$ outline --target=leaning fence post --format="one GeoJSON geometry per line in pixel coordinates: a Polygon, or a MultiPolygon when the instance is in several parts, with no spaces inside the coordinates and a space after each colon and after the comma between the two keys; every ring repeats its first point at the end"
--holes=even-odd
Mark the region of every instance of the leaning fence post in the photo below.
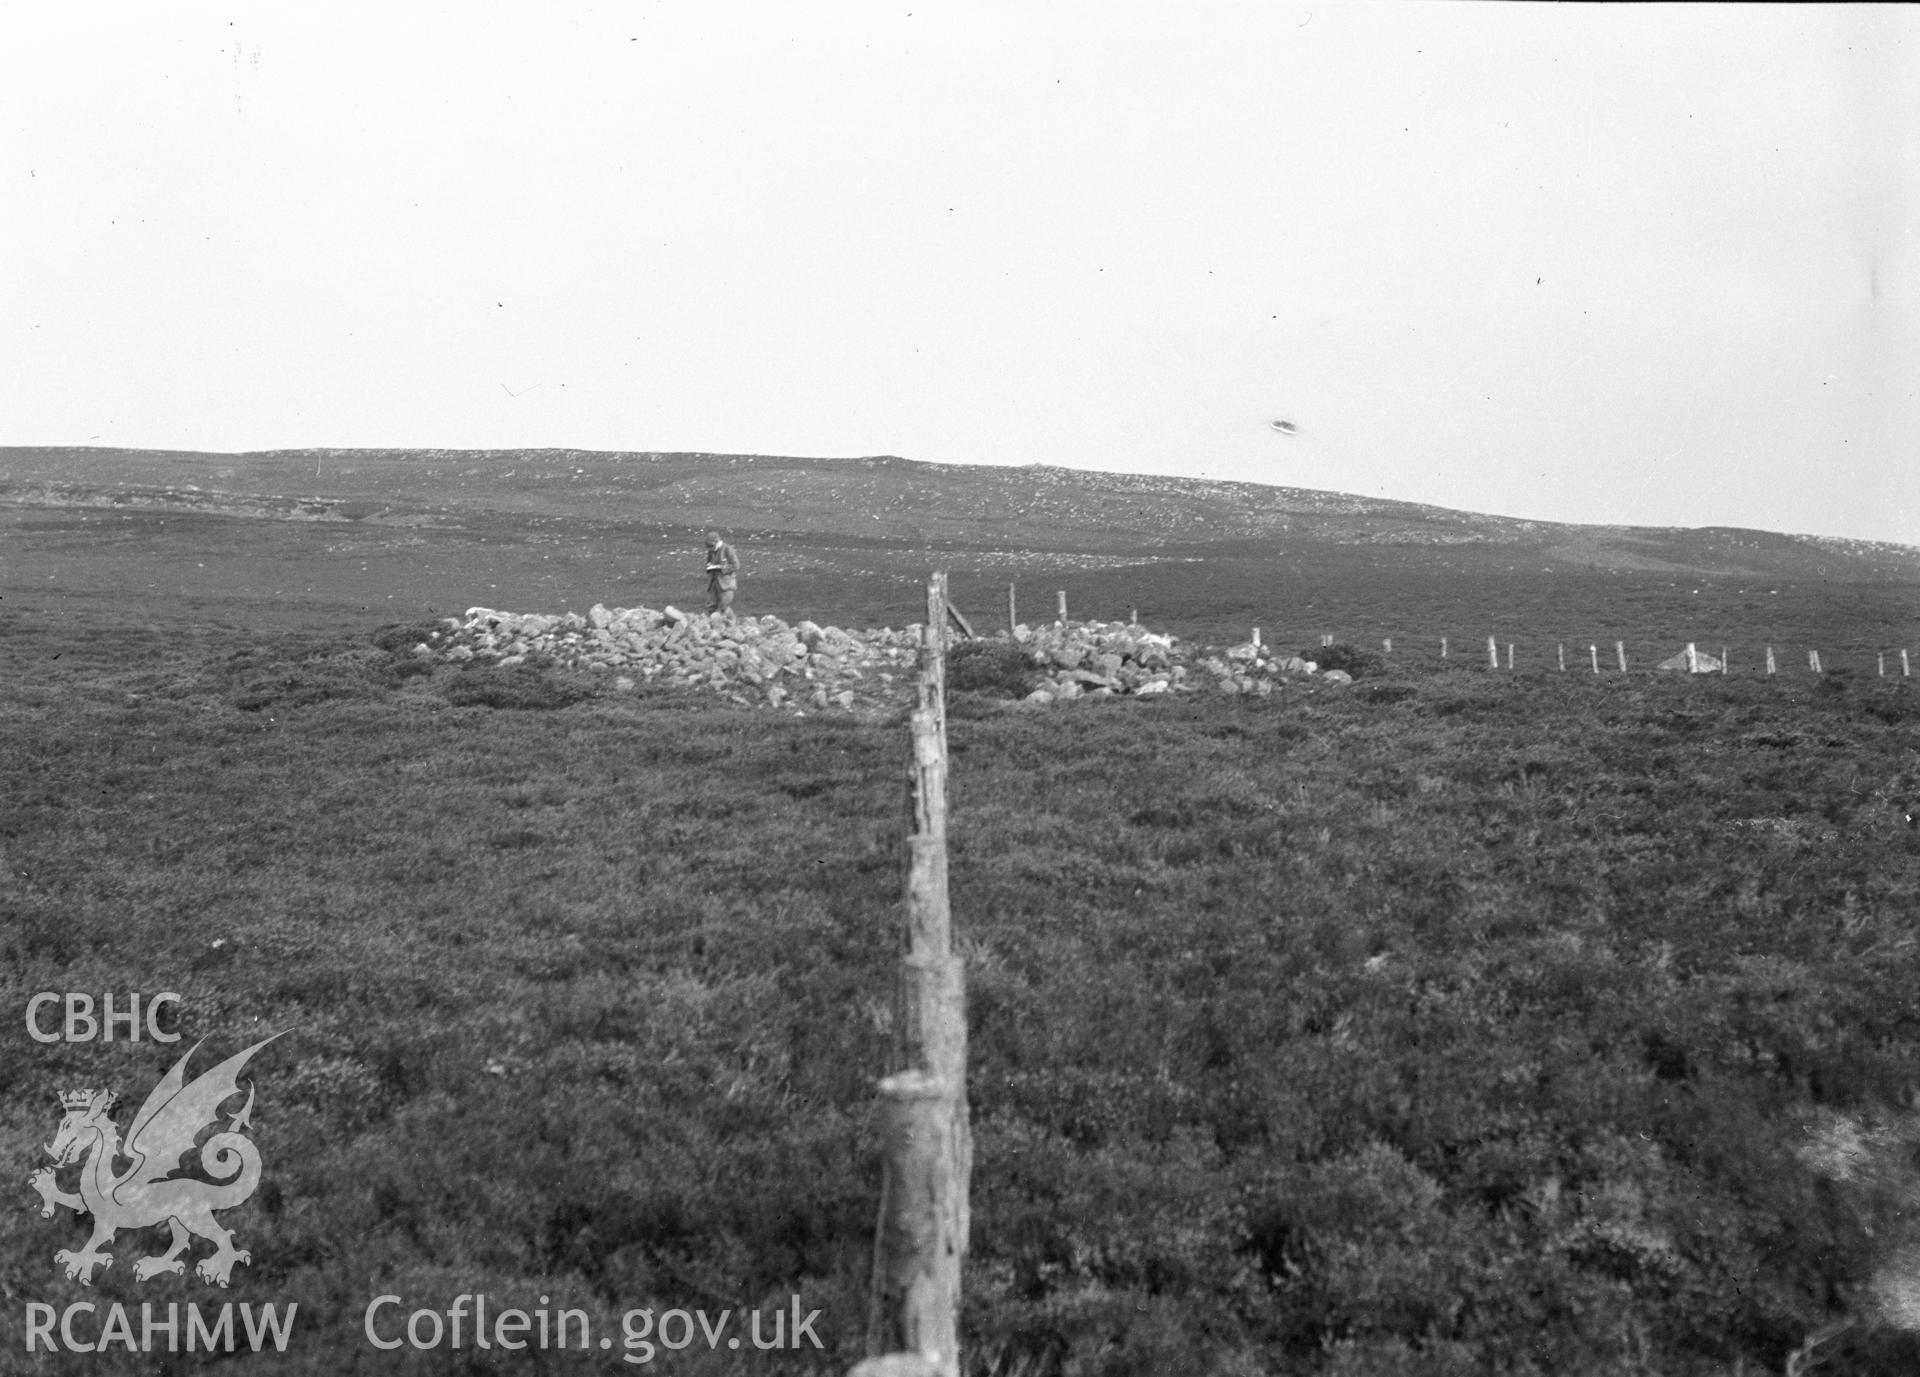
{"type": "Polygon", "coordinates": [[[1815,674],[1820,674],[1823,672],[1821,666],[1819,651],[1810,649],[1808,653],[1809,655],[1809,667],[1811,672],[1815,674]]]}
{"type": "Polygon", "coordinates": [[[928,583],[929,618],[922,649],[918,704],[910,714],[912,757],[904,943],[896,1015],[895,1060],[900,1069],[880,1082],[880,1123],[885,1160],[870,1296],[866,1361],[855,1372],[920,1371],[943,1377],[959,1377],[958,1324],[962,1264],[968,1244],[971,1143],[966,1094],[965,970],[953,952],[947,879],[946,800],[947,755],[944,711],[945,573],[936,572],[928,583]]]}

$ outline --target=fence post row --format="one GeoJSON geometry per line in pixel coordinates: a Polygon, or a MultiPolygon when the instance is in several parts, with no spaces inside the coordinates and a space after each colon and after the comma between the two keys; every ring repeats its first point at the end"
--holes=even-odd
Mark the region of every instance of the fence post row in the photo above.
{"type": "Polygon", "coordinates": [[[880,1125],[885,1161],[871,1285],[866,1359],[852,1370],[851,1377],[959,1377],[958,1319],[962,1265],[968,1242],[971,1145],[966,1086],[966,1035],[964,965],[952,952],[946,840],[946,727],[944,709],[944,658],[948,604],[944,571],[931,576],[915,706],[910,715],[912,758],[908,796],[910,812],[902,962],[895,1019],[894,1073],[880,1082],[880,1125]]]}
{"type": "MultiPolygon", "coordinates": [[[[958,626],[969,638],[976,635],[970,623],[945,600],[944,574],[938,574],[943,618],[958,626]]],[[[1701,653],[1696,642],[1688,642],[1683,653],[1689,673],[1701,673],[1701,653]]],[[[1007,622],[1010,635],[1017,625],[1016,584],[1007,584],[1007,622]]],[[[1487,636],[1488,666],[1496,671],[1502,668],[1497,636],[1487,636]]],[[[1616,640],[1614,648],[1618,670],[1623,674],[1630,672],[1624,640],[1616,640]]],[[[1778,673],[1775,647],[1768,643],[1764,649],[1765,675],[1772,676],[1778,673]]],[[[1911,677],[1911,658],[1908,648],[1897,649],[1901,677],[1911,677]]],[[[1808,649],[1808,669],[1815,674],[1825,673],[1819,650],[1808,649]]],[[[1724,675],[1730,673],[1730,649],[1723,644],[1715,671],[1724,675]]],[[[1067,591],[1057,590],[1058,618],[1063,625],[1068,619],[1067,591]]],[[[1887,677],[1889,652],[1883,649],[1876,652],[1876,669],[1879,677],[1887,677]]],[[[1595,675],[1600,673],[1597,643],[1589,643],[1590,669],[1595,675]]],[[[1568,667],[1565,642],[1556,645],[1556,660],[1561,673],[1568,667]]],[[[1505,668],[1510,671],[1515,667],[1516,643],[1507,642],[1505,668]]],[[[1439,637],[1439,653],[1442,660],[1450,658],[1450,638],[1439,637]]],[[[1334,646],[1336,635],[1322,632],[1318,640],[1322,649],[1334,646]]],[[[1251,630],[1251,644],[1257,648],[1264,643],[1260,627],[1251,630]]],[[[1382,653],[1391,656],[1394,650],[1391,637],[1382,639],[1382,653]]],[[[1128,608],[1129,622],[1138,626],[1139,614],[1137,605],[1128,608]]],[[[932,610],[933,588],[929,585],[929,617],[936,615],[932,610]]]]}

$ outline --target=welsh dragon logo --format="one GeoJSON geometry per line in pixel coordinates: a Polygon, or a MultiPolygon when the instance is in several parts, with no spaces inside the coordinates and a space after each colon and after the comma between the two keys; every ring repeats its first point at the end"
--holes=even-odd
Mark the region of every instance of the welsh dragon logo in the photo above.
{"type": "Polygon", "coordinates": [[[200,1043],[189,1049],[152,1090],[130,1124],[124,1145],[109,1112],[119,1099],[112,1090],[75,1089],[59,1095],[64,1115],[47,1151],[56,1165],[35,1170],[26,1180],[43,1198],[42,1217],[52,1217],[56,1204],[93,1217],[93,1234],[81,1251],[59,1250],[53,1256],[69,1278],[90,1286],[95,1268],[111,1267],[114,1255],[101,1251],[120,1230],[170,1226],[172,1243],[165,1253],[140,1259],[133,1266],[140,1282],[163,1273],[184,1274],[182,1257],[195,1235],[212,1243],[217,1251],[194,1267],[201,1280],[226,1287],[235,1263],[251,1262],[251,1253],[233,1247],[233,1232],[217,1223],[213,1212],[237,1207],[254,1193],[262,1172],[258,1148],[240,1130],[249,1126],[254,1094],[249,1081],[246,1104],[200,1147],[200,1165],[217,1183],[173,1175],[203,1129],[218,1123],[220,1105],[239,1092],[238,1077],[243,1067],[275,1034],[186,1082],[186,1065],[200,1043]],[[79,1162],[78,1195],[60,1189],[55,1174],[79,1162]],[[116,1174],[115,1162],[130,1158],[131,1165],[116,1174]]]}

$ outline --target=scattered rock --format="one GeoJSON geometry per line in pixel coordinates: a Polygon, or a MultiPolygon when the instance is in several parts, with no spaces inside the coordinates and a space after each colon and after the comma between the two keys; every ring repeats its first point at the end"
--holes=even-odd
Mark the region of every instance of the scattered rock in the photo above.
{"type": "MultiPolygon", "coordinates": [[[[719,618],[674,609],[612,608],[597,602],[586,614],[520,614],[476,606],[412,648],[413,656],[457,663],[550,666],[610,674],[615,692],[634,693],[640,682],[705,689],[743,705],[763,705],[790,712],[898,707],[911,696],[923,628],[851,630],[804,621],[792,626],[775,617],[719,618]]],[[[1024,701],[1040,707],[1087,697],[1146,696],[1205,691],[1268,696],[1290,675],[1313,674],[1318,667],[1297,657],[1279,658],[1251,642],[1221,650],[1183,646],[1173,637],[1130,623],[1071,622],[1016,627],[1009,638],[1045,677],[1024,701]]],[[[1350,683],[1348,675],[1335,670],[1322,677],[1331,684],[1350,683]]]]}

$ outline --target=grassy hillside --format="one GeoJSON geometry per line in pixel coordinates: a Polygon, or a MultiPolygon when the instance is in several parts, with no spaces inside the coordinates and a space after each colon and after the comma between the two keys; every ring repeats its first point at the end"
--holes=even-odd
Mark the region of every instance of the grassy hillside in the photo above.
{"type": "MultiPolygon", "coordinates": [[[[1835,1316],[1860,1320],[1820,1352],[1855,1374],[1912,1372],[1920,1347],[1883,1322],[1909,1249],[1920,1044],[1920,852],[1902,811],[1920,789],[1920,704],[1906,681],[1507,674],[1404,658],[1350,688],[1263,699],[1120,701],[1029,714],[963,698],[953,707],[953,902],[971,982],[975,1237],[965,1327],[977,1374],[1767,1372],[1835,1316]]],[[[617,1343],[626,1310],[819,1308],[820,1353],[662,1352],[675,1373],[840,1372],[857,1353],[877,1180],[870,1103],[884,1061],[900,875],[905,730],[895,725],[757,715],[669,694],[609,696],[591,679],[528,674],[508,696],[474,671],[415,672],[366,637],[107,624],[104,603],[80,617],[1,613],[0,974],[11,1010],[35,990],[180,990],[179,1031],[222,1056],[267,1030],[292,1029],[255,1066],[266,1185],[230,1219],[255,1262],[237,1269],[231,1299],[301,1305],[285,1357],[222,1360],[221,1372],[501,1372],[496,1355],[376,1353],[359,1333],[367,1300],[388,1292],[443,1311],[457,1293],[581,1308],[617,1343]]],[[[178,1053],[149,1043],[31,1047],[3,1060],[5,1156],[24,1177],[73,1085],[144,1092],[178,1053]]],[[[18,1355],[21,1300],[212,1301],[201,1282],[131,1279],[136,1238],[90,1293],[59,1277],[50,1254],[82,1236],[71,1213],[42,1221],[25,1187],[0,1219],[5,1348],[18,1355]]],[[[41,1359],[32,1372],[201,1371],[108,1354],[41,1359]]],[[[1592,617],[1636,615],[1594,594],[1592,617]]],[[[531,1370],[592,1369],[570,1353],[531,1370]]]]}
{"type": "MultiPolygon", "coordinates": [[[[870,1104],[886,1051],[900,879],[904,729],[841,717],[775,718],[662,691],[615,696],[593,675],[421,666],[371,629],[488,605],[522,612],[701,602],[698,530],[725,525],[746,558],[740,610],[863,627],[918,620],[926,568],[948,566],[956,605],[994,627],[1016,582],[1023,620],[1128,615],[1199,642],[1351,643],[1359,684],[1262,698],[1109,702],[1032,714],[977,695],[954,702],[954,899],[972,984],[976,1231],[965,1326],[974,1374],[1775,1372],[1814,1334],[1835,1371],[1910,1372],[1920,1107],[1915,1004],[1920,718],[1911,680],[1876,676],[1876,656],[1920,648],[1920,551],[1756,533],[1551,526],[1326,493],[1118,475],[759,456],[314,450],[242,456],[0,449],[0,977],[23,1055],[0,1059],[6,1156],[22,1179],[43,1161],[62,1090],[106,1085],[143,1095],[178,1047],[31,1044],[17,1014],[35,991],[181,991],[178,1029],[211,1059],[287,1027],[254,1067],[265,1184],[230,1220],[253,1255],[230,1291],[130,1274],[153,1237],[121,1237],[118,1265],[84,1291],[51,1261],[84,1237],[71,1212],[43,1221],[26,1186],[0,1218],[1,1349],[19,1354],[26,1301],[299,1303],[286,1355],[221,1358],[222,1372],[503,1372],[499,1354],[376,1352],[359,1329],[373,1295],[445,1311],[455,1295],[582,1310],[618,1364],[627,1312],[820,1310],[821,1350],[656,1352],[676,1373],[842,1372],[857,1352],[877,1182],[870,1104]],[[1619,639],[1639,671],[1691,641],[1734,662],[1724,679],[1552,672],[1619,639]],[[1483,670],[1487,636],[1515,644],[1516,673],[1483,670]]],[[[194,1372],[210,1363],[109,1353],[39,1357],[33,1372],[194,1372]]],[[[988,692],[1004,677],[983,659],[954,677],[988,692]]],[[[529,1370],[582,1370],[592,1359],[533,1354],[529,1370]]]]}
{"type": "Polygon", "coordinates": [[[46,449],[0,447],[0,481],[8,500],[80,500],[324,520],[371,521],[414,525],[455,524],[474,513],[698,526],[716,522],[750,533],[829,534],[1009,553],[1033,549],[1111,551],[1245,540],[1421,546],[1493,546],[1575,567],[1920,581],[1920,552],[1910,547],[1732,529],[1683,530],[1538,522],[1333,492],[1260,484],[1029,466],[941,465],[887,456],[848,458],[562,450],[290,450],[236,455],[86,448],[46,449]]]}
{"type": "Polygon", "coordinates": [[[1494,635],[1534,665],[1564,641],[1574,652],[1624,639],[1635,665],[1666,658],[1687,641],[1735,650],[1735,669],[1759,665],[1769,642],[1798,665],[1812,647],[1832,666],[1869,671],[1879,651],[1920,646],[1920,550],[1754,532],[1557,526],[1304,490],[1035,468],[939,466],[899,460],[573,452],[294,451],[244,456],[0,448],[0,532],[14,557],[0,564],[0,607],[47,612],[67,622],[362,630],[377,622],[459,613],[474,603],[523,611],[584,611],[593,604],[700,605],[699,530],[725,525],[747,563],[740,607],[829,623],[900,626],[919,616],[926,569],[949,568],[956,603],[984,624],[1000,625],[1010,582],[1026,620],[1048,619],[1061,589],[1077,617],[1124,618],[1130,611],[1184,637],[1229,642],[1259,625],[1268,639],[1316,644],[1323,634],[1437,658],[1441,637],[1462,654],[1494,635]]]}

